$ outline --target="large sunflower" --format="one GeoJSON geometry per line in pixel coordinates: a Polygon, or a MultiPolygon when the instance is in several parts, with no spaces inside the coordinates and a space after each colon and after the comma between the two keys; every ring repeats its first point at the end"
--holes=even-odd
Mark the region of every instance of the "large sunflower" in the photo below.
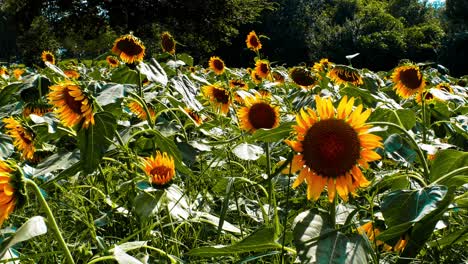
{"type": "Polygon", "coordinates": [[[262,78],[268,78],[271,70],[269,64],[269,62],[265,60],[257,60],[256,63],[255,70],[256,74],[262,78]]]}
{"type": "Polygon", "coordinates": [[[397,94],[403,98],[408,98],[413,95],[423,90],[425,86],[425,81],[421,72],[418,66],[412,65],[404,65],[406,66],[401,66],[395,69],[391,77],[394,84],[394,88],[397,94]]]}
{"type": "Polygon", "coordinates": [[[334,200],[336,192],[343,200],[347,201],[349,192],[354,194],[357,187],[366,187],[369,183],[360,170],[359,165],[365,168],[368,166],[368,162],[377,160],[381,158],[373,149],[382,146],[381,138],[368,132],[370,125],[364,124],[371,113],[370,109],[363,112],[362,104],[353,109],[354,97],[349,100],[345,96],[335,110],[330,99],[323,99],[316,95],[316,111],[311,109],[303,110],[296,116],[297,125],[294,126],[297,134],[297,140],[288,140],[284,141],[298,154],[293,157],[292,171],[300,170],[300,173],[293,185],[294,189],[305,180],[307,184],[307,198],[317,200],[325,186],[328,185],[328,196],[330,201],[334,200]]]}
{"type": "Polygon", "coordinates": [[[289,75],[291,79],[292,79],[294,83],[304,88],[310,88],[316,85],[318,81],[318,78],[314,72],[309,71],[309,70],[302,67],[294,67],[289,71],[289,75]]]}
{"type": "Polygon", "coordinates": [[[22,188],[18,185],[22,182],[16,178],[18,178],[17,170],[16,172],[7,162],[0,160],[0,227],[4,222],[14,210],[16,206],[22,203],[22,195],[19,189],[22,188]]]}
{"type": "Polygon", "coordinates": [[[22,158],[26,160],[33,160],[35,151],[34,140],[35,136],[33,132],[28,128],[24,126],[20,121],[12,117],[2,119],[4,125],[5,123],[6,132],[13,140],[13,144],[18,150],[22,152],[22,158]]]}
{"type": "Polygon", "coordinates": [[[278,126],[280,120],[279,107],[271,105],[268,101],[268,98],[262,97],[259,93],[258,95],[245,98],[244,102],[245,106],[240,109],[238,113],[238,116],[241,129],[252,133],[259,129],[263,128],[268,129],[274,128],[278,126]]]}
{"type": "Polygon", "coordinates": [[[352,84],[356,86],[362,85],[363,81],[361,76],[358,70],[344,65],[335,65],[332,70],[328,72],[327,76],[337,84],[339,85],[342,84],[346,85],[347,84],[352,84]]]}
{"type": "Polygon", "coordinates": [[[229,107],[231,103],[231,100],[229,92],[219,84],[215,84],[211,85],[203,86],[202,89],[203,94],[211,103],[215,108],[221,111],[221,113],[226,114],[229,112],[229,107]]]}
{"type": "MultiPolygon", "coordinates": [[[[128,106],[132,113],[133,113],[141,120],[147,120],[147,114],[143,107],[139,102],[135,101],[131,101],[128,105],[128,106]]],[[[156,116],[156,112],[154,111],[153,107],[147,104],[147,108],[151,118],[154,118],[156,116]]]]}
{"type": "Polygon", "coordinates": [[[168,32],[163,32],[161,35],[161,46],[163,51],[171,54],[175,54],[176,43],[172,35],[168,32]]]}
{"type": "Polygon", "coordinates": [[[117,57],[113,56],[108,56],[107,55],[106,60],[109,65],[110,66],[114,68],[119,66],[119,61],[117,57]]]}
{"type": "Polygon", "coordinates": [[[164,152],[161,154],[158,150],[155,155],[144,159],[143,164],[145,173],[149,178],[150,183],[159,187],[161,187],[169,183],[173,178],[175,174],[175,170],[174,159],[166,153],[164,152]]]}
{"type": "Polygon", "coordinates": [[[252,70],[250,73],[251,78],[255,85],[256,83],[257,85],[261,83],[263,79],[261,78],[263,77],[259,76],[255,70],[252,70]]]}
{"type": "Polygon", "coordinates": [[[122,36],[116,40],[115,39],[114,45],[112,49],[112,52],[120,56],[121,60],[126,63],[132,63],[142,61],[144,57],[145,53],[145,47],[140,40],[131,34],[126,35],[122,36]]]}
{"type": "Polygon", "coordinates": [[[50,86],[50,92],[48,96],[49,103],[55,107],[55,111],[64,125],[69,127],[74,126],[83,121],[82,127],[87,128],[90,124],[94,125],[94,117],[92,101],[89,98],[76,83],[67,80],[56,85],[50,86]]]}
{"type": "Polygon", "coordinates": [[[48,62],[52,64],[55,64],[55,57],[52,52],[48,51],[43,51],[41,55],[41,57],[43,61],[44,62],[48,62]]]}
{"type": "Polygon", "coordinates": [[[212,71],[213,70],[216,75],[220,75],[224,73],[225,69],[225,65],[223,60],[216,56],[212,56],[209,61],[209,67],[212,71]]]}
{"type": "Polygon", "coordinates": [[[262,47],[262,45],[257,35],[256,35],[255,31],[251,31],[248,35],[246,40],[247,48],[252,50],[256,52],[260,50],[262,47]]]}

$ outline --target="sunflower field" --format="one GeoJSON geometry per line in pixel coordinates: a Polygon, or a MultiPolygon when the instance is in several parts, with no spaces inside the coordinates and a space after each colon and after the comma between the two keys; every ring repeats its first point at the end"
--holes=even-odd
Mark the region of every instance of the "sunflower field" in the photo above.
{"type": "Polygon", "coordinates": [[[461,263],[467,260],[468,218],[468,116],[466,80],[450,77],[442,65],[405,62],[386,73],[352,67],[353,55],[347,56],[349,65],[336,64],[325,58],[315,63],[287,68],[268,60],[268,54],[262,54],[262,38],[252,31],[241,44],[251,51],[251,61],[245,61],[245,68],[231,68],[214,53],[207,65],[196,65],[189,54],[177,52],[177,42],[170,32],[162,33],[159,44],[164,52],[152,58],[145,57],[145,44],[131,33],[116,39],[111,50],[93,60],[56,59],[56,54],[46,50],[39,54],[44,64],[33,68],[13,63],[0,69],[0,263],[338,263],[461,263]]]}

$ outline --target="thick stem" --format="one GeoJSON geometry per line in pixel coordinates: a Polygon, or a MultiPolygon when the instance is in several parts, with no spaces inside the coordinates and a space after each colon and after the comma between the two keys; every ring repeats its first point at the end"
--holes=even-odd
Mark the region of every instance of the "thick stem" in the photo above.
{"type": "Polygon", "coordinates": [[[54,217],[51,210],[41,192],[41,191],[35,182],[31,180],[26,178],[25,180],[26,184],[31,186],[33,189],[41,204],[44,209],[48,219],[48,222],[65,254],[68,263],[74,264],[75,263],[61,233],[54,217]]]}

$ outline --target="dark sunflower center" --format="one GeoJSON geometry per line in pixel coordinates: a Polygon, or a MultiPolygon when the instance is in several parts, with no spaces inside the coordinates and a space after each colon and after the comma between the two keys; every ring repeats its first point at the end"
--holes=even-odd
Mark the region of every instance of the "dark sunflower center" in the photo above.
{"type": "Polygon", "coordinates": [[[250,37],[249,41],[251,46],[255,47],[255,48],[259,46],[259,44],[258,40],[256,36],[251,36],[253,37],[250,37]]]}
{"type": "Polygon", "coordinates": [[[413,69],[411,68],[406,70],[405,70],[400,73],[400,80],[407,88],[412,89],[416,89],[420,86],[422,82],[422,77],[421,79],[418,75],[419,71],[417,69],[413,69]]]}
{"type": "Polygon", "coordinates": [[[234,86],[243,87],[245,86],[245,83],[239,80],[233,80],[232,83],[234,86]]]}
{"type": "Polygon", "coordinates": [[[213,62],[213,64],[214,68],[218,71],[222,71],[224,69],[224,65],[223,62],[222,62],[219,60],[215,59],[213,62]]]}
{"type": "Polygon", "coordinates": [[[264,128],[268,129],[273,128],[274,125],[277,117],[275,112],[273,108],[268,104],[263,102],[259,103],[257,103],[251,106],[251,107],[248,113],[248,119],[250,124],[256,129],[264,128]]]}
{"type": "Polygon", "coordinates": [[[110,64],[114,65],[118,63],[118,61],[112,58],[109,59],[110,64]]]}
{"type": "Polygon", "coordinates": [[[18,131],[18,133],[20,136],[22,140],[25,144],[30,145],[32,142],[32,137],[29,135],[24,131],[18,131]]]}
{"type": "Polygon", "coordinates": [[[175,43],[173,39],[170,37],[166,35],[165,34],[162,38],[162,46],[164,50],[164,51],[168,52],[172,51],[175,47],[175,43]]]}
{"type": "Polygon", "coordinates": [[[425,95],[425,100],[429,100],[434,99],[434,97],[430,92],[426,92],[425,95]]]}
{"type": "Polygon", "coordinates": [[[260,63],[260,69],[261,73],[265,75],[268,74],[269,70],[268,65],[266,63],[262,63],[261,65],[260,63]]]}
{"type": "Polygon", "coordinates": [[[130,56],[135,56],[141,54],[141,53],[143,50],[143,48],[137,43],[134,40],[130,39],[121,39],[117,44],[117,48],[122,52],[130,56]]]}
{"type": "Polygon", "coordinates": [[[337,74],[336,72],[337,77],[344,81],[353,83],[354,82],[359,81],[360,78],[358,74],[355,72],[350,71],[346,70],[337,70],[337,74]]]}
{"type": "Polygon", "coordinates": [[[166,177],[168,175],[170,175],[171,169],[167,167],[163,166],[160,166],[153,168],[150,172],[151,175],[160,178],[160,179],[166,177]]]}
{"type": "Polygon", "coordinates": [[[53,56],[49,54],[46,54],[45,59],[46,57],[46,61],[51,62],[53,61],[53,56]]]}
{"type": "Polygon", "coordinates": [[[304,86],[309,86],[313,85],[316,81],[316,79],[311,76],[310,72],[307,71],[307,70],[299,68],[295,68],[291,73],[291,77],[294,82],[299,85],[304,86]]]}
{"type": "Polygon", "coordinates": [[[71,96],[70,94],[70,90],[67,88],[65,88],[63,92],[64,99],[66,103],[67,107],[68,107],[74,112],[77,114],[81,115],[82,114],[81,110],[82,102],[81,100],[75,100],[75,97],[71,96]]]}
{"type": "Polygon", "coordinates": [[[217,102],[224,104],[227,104],[229,101],[229,94],[223,89],[221,89],[213,88],[213,96],[217,102]]]}
{"type": "Polygon", "coordinates": [[[303,158],[307,166],[316,173],[324,177],[335,178],[351,170],[356,163],[360,156],[360,142],[356,131],[347,123],[343,120],[339,119],[329,119],[320,121],[309,128],[302,143],[303,147],[303,158]]]}

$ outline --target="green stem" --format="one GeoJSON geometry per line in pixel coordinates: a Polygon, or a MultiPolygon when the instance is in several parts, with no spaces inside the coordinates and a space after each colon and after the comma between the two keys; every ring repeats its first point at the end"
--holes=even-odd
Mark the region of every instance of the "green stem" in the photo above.
{"type": "Polygon", "coordinates": [[[418,144],[412,136],[402,127],[396,124],[388,122],[384,122],[379,121],[375,122],[371,122],[367,123],[367,124],[375,126],[380,126],[378,125],[385,126],[389,126],[397,129],[404,133],[411,142],[416,150],[417,153],[420,159],[423,166],[424,174],[424,175],[426,179],[427,180],[429,176],[429,170],[428,166],[427,161],[421,149],[420,149],[418,144]]]}
{"type": "Polygon", "coordinates": [[[154,128],[154,123],[149,111],[148,107],[146,103],[143,98],[143,97],[137,95],[133,93],[128,93],[134,96],[136,98],[133,98],[129,97],[130,100],[133,100],[139,103],[143,108],[145,112],[147,117],[147,121],[150,127],[150,128],[154,128]]]}
{"type": "Polygon", "coordinates": [[[468,171],[468,166],[466,166],[454,170],[448,173],[437,179],[429,185],[431,186],[435,185],[440,182],[455,175],[461,175],[463,172],[468,171]]]}
{"type": "Polygon", "coordinates": [[[423,125],[422,134],[422,142],[425,143],[426,143],[427,134],[426,119],[427,112],[426,114],[426,108],[425,97],[427,92],[422,92],[421,98],[422,110],[422,127],[423,125]]]}
{"type": "Polygon", "coordinates": [[[35,182],[29,179],[26,178],[24,179],[26,184],[31,186],[35,192],[35,193],[44,209],[46,214],[49,221],[48,221],[57,239],[65,254],[68,263],[74,264],[75,263],[61,233],[54,217],[51,210],[42,194],[40,189],[35,182]]]}
{"type": "Polygon", "coordinates": [[[103,261],[108,260],[113,260],[116,258],[113,256],[105,256],[101,257],[94,259],[89,262],[88,263],[88,264],[92,264],[103,261]]]}
{"type": "Polygon", "coordinates": [[[284,232],[283,233],[282,245],[281,260],[281,264],[284,263],[285,252],[286,232],[286,228],[289,211],[289,205],[290,193],[291,187],[290,189],[290,184],[292,169],[292,159],[289,163],[289,170],[288,179],[288,183],[286,187],[287,188],[286,193],[286,205],[285,203],[286,212],[283,221],[283,228],[284,232]]]}
{"type": "Polygon", "coordinates": [[[337,195],[335,192],[335,196],[333,200],[330,204],[330,215],[331,225],[334,229],[335,228],[336,222],[336,209],[337,199],[337,195]]]}

